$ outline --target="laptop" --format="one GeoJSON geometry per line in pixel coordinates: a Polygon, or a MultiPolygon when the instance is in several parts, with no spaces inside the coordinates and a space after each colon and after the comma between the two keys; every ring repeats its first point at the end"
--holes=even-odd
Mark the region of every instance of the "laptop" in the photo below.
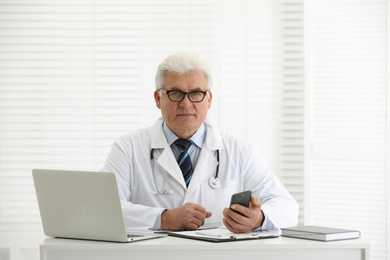
{"type": "Polygon", "coordinates": [[[149,231],[136,231],[126,232],[118,191],[115,175],[109,172],[68,171],[60,170],[33,169],[32,173],[41,217],[43,228],[45,235],[55,237],[106,241],[121,242],[131,242],[167,236],[163,234],[156,234],[149,231]]]}

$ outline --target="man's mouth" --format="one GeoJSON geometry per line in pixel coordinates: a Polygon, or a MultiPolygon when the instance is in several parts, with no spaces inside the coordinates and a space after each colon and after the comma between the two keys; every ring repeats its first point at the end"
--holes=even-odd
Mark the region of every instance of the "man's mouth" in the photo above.
{"type": "Polygon", "coordinates": [[[195,114],[189,113],[182,113],[178,114],[178,116],[192,116],[195,114]]]}

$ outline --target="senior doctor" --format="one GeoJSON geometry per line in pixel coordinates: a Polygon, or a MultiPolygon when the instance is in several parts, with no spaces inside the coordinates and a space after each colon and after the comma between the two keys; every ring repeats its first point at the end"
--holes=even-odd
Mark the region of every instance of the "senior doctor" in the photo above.
{"type": "Polygon", "coordinates": [[[297,224],[298,205],[278,179],[270,170],[255,145],[217,129],[207,118],[207,113],[212,104],[211,75],[209,67],[200,56],[190,53],[178,53],[167,57],[158,68],[156,76],[156,88],[154,95],[156,106],[161,110],[162,118],[158,119],[153,126],[124,135],[115,141],[102,170],[115,173],[125,221],[127,228],[144,227],[171,230],[194,230],[205,224],[222,223],[232,232],[241,233],[255,229],[272,230],[297,224]],[[233,204],[234,211],[229,208],[231,195],[246,190],[253,191],[249,208],[233,204]]]}

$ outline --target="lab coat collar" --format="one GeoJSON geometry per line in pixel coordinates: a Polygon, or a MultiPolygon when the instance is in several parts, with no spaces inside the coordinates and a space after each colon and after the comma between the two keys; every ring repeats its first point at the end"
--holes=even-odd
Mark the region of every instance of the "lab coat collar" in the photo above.
{"type": "MultiPolygon", "coordinates": [[[[213,151],[223,149],[223,144],[221,135],[220,130],[214,127],[209,119],[207,119],[204,121],[206,128],[206,138],[204,143],[202,147],[209,151],[213,151]]],[[[163,129],[163,125],[164,121],[161,116],[154,124],[151,129],[151,149],[164,149],[169,146],[166,139],[163,129]]]]}
{"type": "Polygon", "coordinates": [[[223,149],[224,147],[222,139],[222,136],[219,129],[214,127],[209,119],[206,119],[205,122],[206,128],[207,126],[207,132],[205,141],[203,145],[202,149],[205,149],[209,151],[214,151],[223,149]]]}
{"type": "MultiPolygon", "coordinates": [[[[201,149],[205,139],[207,130],[205,125],[204,122],[201,126],[189,139],[192,140],[195,145],[201,149]]],[[[167,126],[165,122],[163,122],[163,129],[168,145],[171,146],[178,138],[167,126]]]]}
{"type": "MultiPolygon", "coordinates": [[[[198,189],[201,182],[215,172],[218,162],[215,156],[215,151],[224,149],[220,131],[216,127],[215,129],[207,118],[205,122],[207,129],[206,138],[201,150],[196,167],[187,192],[186,197],[191,195],[191,193],[198,189]]],[[[172,151],[167,143],[163,129],[163,119],[159,118],[151,129],[151,149],[163,149],[160,156],[157,161],[165,170],[185,188],[186,186],[180,169],[175,159],[172,151]]]]}
{"type": "Polygon", "coordinates": [[[162,117],[158,119],[151,128],[151,149],[163,149],[170,146],[167,143],[163,129],[163,125],[164,121],[162,117]]]}

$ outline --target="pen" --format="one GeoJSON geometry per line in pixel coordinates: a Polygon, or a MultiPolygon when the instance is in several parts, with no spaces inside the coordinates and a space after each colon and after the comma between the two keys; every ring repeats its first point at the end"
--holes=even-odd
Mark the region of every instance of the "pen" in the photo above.
{"type": "Polygon", "coordinates": [[[242,235],[230,236],[231,239],[244,239],[253,238],[257,238],[261,236],[258,234],[249,234],[247,235],[242,235]]]}
{"type": "Polygon", "coordinates": [[[201,235],[209,236],[214,237],[220,237],[223,235],[214,233],[208,233],[200,231],[196,231],[196,234],[201,235]]]}

